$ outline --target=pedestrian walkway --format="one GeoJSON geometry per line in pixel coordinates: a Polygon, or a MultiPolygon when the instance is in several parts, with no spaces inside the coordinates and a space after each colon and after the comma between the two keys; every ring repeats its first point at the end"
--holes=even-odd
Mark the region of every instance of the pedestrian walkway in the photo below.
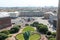
{"type": "Polygon", "coordinates": [[[24,27],[20,29],[18,33],[12,34],[12,37],[7,38],[6,40],[16,40],[15,37],[16,35],[22,32],[22,30],[26,27],[24,27]]]}
{"type": "Polygon", "coordinates": [[[39,40],[49,40],[44,36],[46,35],[41,35],[41,39],[39,40]]]}

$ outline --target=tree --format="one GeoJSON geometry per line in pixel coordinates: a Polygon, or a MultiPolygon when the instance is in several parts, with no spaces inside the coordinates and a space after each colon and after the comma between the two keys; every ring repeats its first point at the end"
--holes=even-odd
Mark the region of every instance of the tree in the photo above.
{"type": "Polygon", "coordinates": [[[5,30],[0,32],[8,35],[10,34],[9,30],[5,30]]]}
{"type": "Polygon", "coordinates": [[[40,24],[36,27],[39,31],[40,27],[43,27],[43,24],[40,24]]]}
{"type": "Polygon", "coordinates": [[[2,33],[0,33],[0,40],[5,40],[8,36],[6,34],[2,33]]]}
{"type": "Polygon", "coordinates": [[[20,28],[22,26],[19,25],[15,26],[20,28]]]}
{"type": "Polygon", "coordinates": [[[56,40],[56,38],[51,38],[48,40],[56,40]]]}
{"type": "Polygon", "coordinates": [[[51,35],[46,35],[46,36],[48,39],[53,38],[55,37],[51,35]]]}
{"type": "Polygon", "coordinates": [[[19,31],[19,27],[14,27],[10,29],[10,33],[17,33],[19,31]]]}
{"type": "Polygon", "coordinates": [[[52,36],[56,37],[56,32],[54,32],[53,31],[52,36]]]}
{"type": "Polygon", "coordinates": [[[46,33],[48,30],[47,26],[45,25],[39,25],[37,28],[38,31],[42,33],[46,34],[46,33]]]}
{"type": "Polygon", "coordinates": [[[48,30],[46,34],[48,35],[50,35],[53,34],[49,31],[48,30]]]}
{"type": "Polygon", "coordinates": [[[25,26],[29,26],[29,24],[25,24],[25,26]]]}
{"type": "Polygon", "coordinates": [[[29,40],[30,34],[30,32],[28,31],[24,33],[23,32],[23,36],[25,40],[29,40]]]}
{"type": "Polygon", "coordinates": [[[36,27],[40,24],[37,22],[33,22],[35,23],[31,24],[32,26],[36,27]]]}

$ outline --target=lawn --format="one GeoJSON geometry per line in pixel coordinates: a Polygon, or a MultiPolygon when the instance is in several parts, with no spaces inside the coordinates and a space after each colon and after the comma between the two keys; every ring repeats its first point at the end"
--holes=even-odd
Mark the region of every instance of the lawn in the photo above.
{"type": "Polygon", "coordinates": [[[24,40],[23,35],[24,34],[18,34],[16,37],[17,40],[24,40]]]}
{"type": "Polygon", "coordinates": [[[31,31],[32,32],[36,30],[34,28],[30,26],[26,26],[23,30],[22,32],[31,31]]]}
{"type": "MultiPolygon", "coordinates": [[[[30,31],[31,33],[29,40],[38,40],[40,38],[40,34],[33,34],[32,36],[32,33],[36,30],[34,28],[30,26],[26,26],[23,30],[22,32],[25,33],[23,32],[30,31]]],[[[23,34],[18,34],[17,36],[16,34],[16,39],[19,40],[24,40],[23,34]]]]}
{"type": "MultiPolygon", "coordinates": [[[[32,36],[31,34],[29,40],[36,40],[40,39],[40,35],[38,34],[33,34],[32,36]]],[[[23,35],[24,34],[19,34],[16,36],[17,40],[24,40],[23,35]]]]}
{"type": "Polygon", "coordinates": [[[31,35],[29,40],[36,40],[40,39],[40,35],[38,34],[34,34],[32,35],[31,35]]]}

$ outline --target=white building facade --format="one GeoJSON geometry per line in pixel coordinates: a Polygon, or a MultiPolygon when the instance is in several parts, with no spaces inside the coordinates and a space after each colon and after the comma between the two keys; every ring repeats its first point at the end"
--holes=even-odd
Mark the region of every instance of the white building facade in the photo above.
{"type": "Polygon", "coordinates": [[[36,11],[21,11],[20,14],[21,18],[22,16],[25,17],[39,17],[44,15],[44,12],[36,11]]]}
{"type": "Polygon", "coordinates": [[[19,16],[19,12],[8,12],[11,18],[12,17],[18,17],[19,16]]]}

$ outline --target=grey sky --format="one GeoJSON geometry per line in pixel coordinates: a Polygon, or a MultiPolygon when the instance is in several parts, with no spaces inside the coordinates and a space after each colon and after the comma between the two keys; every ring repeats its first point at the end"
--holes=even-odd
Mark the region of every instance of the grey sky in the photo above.
{"type": "Polygon", "coordinates": [[[0,0],[0,7],[27,7],[27,6],[31,7],[35,7],[46,6],[58,6],[58,0],[0,0]]]}

